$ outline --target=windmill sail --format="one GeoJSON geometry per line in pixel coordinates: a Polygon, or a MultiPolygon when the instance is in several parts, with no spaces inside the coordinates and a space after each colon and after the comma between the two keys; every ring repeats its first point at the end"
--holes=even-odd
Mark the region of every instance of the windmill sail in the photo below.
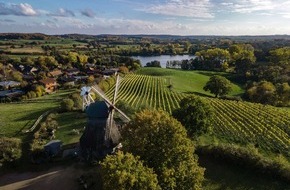
{"type": "Polygon", "coordinates": [[[126,121],[130,121],[130,118],[124,113],[116,107],[115,106],[106,96],[102,90],[96,85],[95,85],[91,87],[93,91],[94,91],[103,99],[107,102],[107,105],[108,103],[110,107],[111,105],[116,111],[120,113],[122,119],[126,121]]]}

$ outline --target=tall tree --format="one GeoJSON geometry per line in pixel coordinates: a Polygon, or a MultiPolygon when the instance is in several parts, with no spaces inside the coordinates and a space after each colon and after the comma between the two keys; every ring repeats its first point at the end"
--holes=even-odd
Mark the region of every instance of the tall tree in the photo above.
{"type": "Polygon", "coordinates": [[[277,64],[281,66],[285,67],[290,65],[290,47],[282,47],[284,48],[280,48],[272,50],[268,53],[270,53],[270,58],[269,56],[270,62],[271,62],[277,65],[277,64]]]}
{"type": "Polygon", "coordinates": [[[161,110],[144,110],[136,114],[134,120],[124,127],[122,135],[124,139],[124,144],[125,150],[131,152],[135,155],[138,155],[144,162],[148,166],[152,168],[158,176],[159,185],[160,185],[162,189],[169,189],[192,190],[201,189],[203,179],[204,169],[198,166],[197,159],[194,153],[194,144],[187,136],[185,128],[177,120],[173,118],[167,113],[161,110]]]}
{"type": "Polygon", "coordinates": [[[230,54],[228,50],[217,48],[213,48],[215,49],[209,49],[200,51],[195,53],[195,54],[198,58],[199,62],[202,62],[203,68],[203,69],[210,70],[221,70],[223,69],[223,65],[228,63],[227,62],[230,60],[230,54]]]}
{"type": "Polygon", "coordinates": [[[180,101],[180,107],[173,111],[172,115],[185,126],[190,136],[194,136],[203,133],[210,132],[212,120],[211,119],[212,115],[212,111],[209,105],[200,98],[196,96],[191,96],[185,98],[180,101]]]}
{"type": "Polygon", "coordinates": [[[209,92],[215,95],[215,97],[217,97],[223,95],[225,95],[229,93],[232,89],[231,84],[231,82],[224,77],[223,76],[215,75],[211,77],[210,77],[209,81],[206,84],[203,89],[206,91],[211,91],[209,92]]]}
{"type": "Polygon", "coordinates": [[[257,102],[265,104],[270,104],[274,105],[275,104],[277,99],[276,94],[276,88],[273,84],[273,83],[266,81],[262,81],[260,82],[255,84],[247,90],[246,94],[249,99],[254,102],[257,102]]]}
{"type": "Polygon", "coordinates": [[[256,58],[254,54],[254,47],[249,44],[235,44],[231,46],[230,46],[229,50],[231,57],[231,62],[235,67],[236,72],[244,75],[256,61],[256,58]]]}

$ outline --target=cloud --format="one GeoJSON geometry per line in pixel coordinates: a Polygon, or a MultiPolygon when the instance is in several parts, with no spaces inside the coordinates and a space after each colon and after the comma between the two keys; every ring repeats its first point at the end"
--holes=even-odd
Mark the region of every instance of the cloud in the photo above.
{"type": "Polygon", "coordinates": [[[209,0],[168,0],[166,3],[162,4],[152,4],[142,9],[138,9],[140,10],[148,13],[164,15],[171,16],[185,17],[198,18],[213,18],[214,16],[213,12],[211,12],[211,9],[212,5],[209,0]]]}
{"type": "Polygon", "coordinates": [[[232,12],[243,13],[248,13],[257,12],[274,10],[275,6],[276,8],[276,3],[271,0],[239,0],[231,1],[227,0],[221,3],[224,9],[231,10],[232,12]]]}
{"type": "Polygon", "coordinates": [[[94,18],[95,17],[95,13],[90,9],[84,9],[86,10],[82,10],[81,13],[82,15],[87,17],[94,18]]]}
{"type": "Polygon", "coordinates": [[[1,3],[0,4],[0,15],[7,15],[24,16],[35,16],[37,15],[37,11],[33,9],[33,7],[29,4],[25,3],[15,4],[7,3],[9,4],[1,3]]]}
{"type": "Polygon", "coordinates": [[[66,9],[61,8],[59,9],[58,10],[58,11],[54,13],[51,13],[47,14],[48,16],[61,17],[75,17],[75,15],[73,11],[66,9]]]}

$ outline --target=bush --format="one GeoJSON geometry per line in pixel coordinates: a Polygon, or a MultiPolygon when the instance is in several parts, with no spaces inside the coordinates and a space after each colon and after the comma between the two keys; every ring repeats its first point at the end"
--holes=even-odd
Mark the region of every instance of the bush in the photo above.
{"type": "Polygon", "coordinates": [[[74,101],[72,99],[66,98],[67,99],[63,99],[61,103],[61,109],[64,111],[72,111],[74,106],[74,101]]]}
{"type": "Polygon", "coordinates": [[[198,152],[207,156],[216,158],[224,162],[226,161],[231,162],[242,167],[247,167],[262,173],[268,173],[274,177],[278,177],[287,181],[290,181],[290,166],[287,160],[280,154],[274,161],[266,158],[261,155],[255,147],[251,146],[245,147],[241,147],[237,145],[222,144],[220,145],[216,145],[201,147],[199,147],[198,152]]]}
{"type": "Polygon", "coordinates": [[[0,166],[4,163],[10,163],[14,162],[21,157],[21,140],[16,138],[14,138],[0,137],[0,166]]]}
{"type": "Polygon", "coordinates": [[[70,96],[70,97],[74,102],[74,108],[77,110],[81,110],[82,108],[82,102],[83,104],[82,99],[79,93],[75,93],[70,96]]]}

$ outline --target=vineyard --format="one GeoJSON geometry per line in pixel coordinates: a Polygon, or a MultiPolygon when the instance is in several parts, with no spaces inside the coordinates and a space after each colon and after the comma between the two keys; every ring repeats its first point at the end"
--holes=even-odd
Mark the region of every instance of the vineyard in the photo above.
{"type": "MultiPolygon", "coordinates": [[[[251,143],[261,149],[277,153],[281,153],[289,157],[290,149],[290,114],[288,110],[284,110],[269,106],[238,101],[233,101],[202,97],[211,105],[214,111],[213,121],[214,119],[214,134],[219,137],[231,142],[246,144],[251,143]]],[[[176,92],[168,87],[169,81],[165,78],[166,77],[130,74],[125,76],[121,82],[119,89],[119,93],[117,101],[121,100],[133,107],[146,106],[152,108],[160,108],[170,113],[179,106],[178,102],[184,97],[188,95],[186,94],[176,92]]],[[[106,93],[111,99],[113,95],[113,89],[112,89],[106,93]]]]}

